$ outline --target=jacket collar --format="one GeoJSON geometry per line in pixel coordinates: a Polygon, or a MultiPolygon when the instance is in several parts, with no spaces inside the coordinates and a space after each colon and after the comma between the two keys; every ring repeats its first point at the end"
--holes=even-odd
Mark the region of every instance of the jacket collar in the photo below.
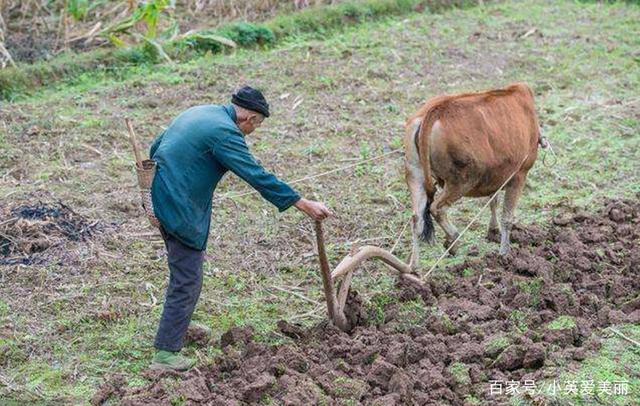
{"type": "Polygon", "coordinates": [[[233,121],[233,122],[237,124],[237,115],[235,109],[232,104],[227,104],[229,105],[224,105],[223,107],[227,113],[233,121]]]}

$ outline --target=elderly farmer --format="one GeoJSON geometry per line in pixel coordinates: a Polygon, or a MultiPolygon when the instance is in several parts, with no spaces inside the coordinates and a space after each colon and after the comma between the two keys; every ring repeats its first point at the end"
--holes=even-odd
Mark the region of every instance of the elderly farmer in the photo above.
{"type": "Polygon", "coordinates": [[[260,91],[248,87],[244,87],[232,96],[232,105],[205,105],[193,107],[180,114],[153,143],[150,149],[150,155],[157,163],[157,170],[152,189],[152,197],[155,214],[161,224],[161,231],[166,245],[170,275],[163,312],[155,340],[156,354],[150,368],[157,369],[187,370],[196,362],[179,354],[201,291],[203,275],[202,267],[210,225],[213,192],[224,174],[230,170],[248,183],[282,212],[293,205],[315,220],[323,220],[331,214],[328,208],[322,203],[304,199],[288,185],[266,171],[254,158],[248,148],[244,137],[259,127],[265,118],[269,116],[269,106],[260,91]]]}

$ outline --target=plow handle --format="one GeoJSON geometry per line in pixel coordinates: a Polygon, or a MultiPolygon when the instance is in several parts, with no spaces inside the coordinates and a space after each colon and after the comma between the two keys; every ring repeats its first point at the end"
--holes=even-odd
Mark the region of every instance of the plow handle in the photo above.
{"type": "Polygon", "coordinates": [[[325,297],[327,304],[328,314],[331,321],[339,328],[344,331],[347,331],[349,327],[345,316],[342,309],[338,308],[337,300],[333,288],[333,283],[325,248],[323,232],[322,226],[322,222],[317,220],[315,223],[318,253],[323,283],[325,297]]]}

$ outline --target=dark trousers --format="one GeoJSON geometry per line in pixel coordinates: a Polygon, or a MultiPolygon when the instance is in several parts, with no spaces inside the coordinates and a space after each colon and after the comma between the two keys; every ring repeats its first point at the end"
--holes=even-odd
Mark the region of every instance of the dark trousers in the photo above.
{"type": "Polygon", "coordinates": [[[201,291],[203,276],[204,251],[195,250],[185,245],[162,230],[162,233],[167,251],[168,262],[170,273],[170,279],[166,293],[163,311],[161,319],[154,343],[156,349],[175,352],[180,350],[183,346],[185,335],[201,291]]]}

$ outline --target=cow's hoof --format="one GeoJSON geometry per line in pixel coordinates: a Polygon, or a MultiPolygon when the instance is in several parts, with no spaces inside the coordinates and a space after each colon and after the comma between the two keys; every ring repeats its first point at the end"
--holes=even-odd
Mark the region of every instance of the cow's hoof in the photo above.
{"type": "Polygon", "coordinates": [[[451,256],[455,256],[457,252],[460,243],[459,241],[454,244],[450,249],[450,247],[454,240],[446,240],[443,245],[445,249],[449,249],[448,254],[451,256]]]}
{"type": "Polygon", "coordinates": [[[486,239],[491,242],[498,243],[500,243],[501,239],[501,236],[500,231],[497,227],[496,229],[489,229],[486,235],[486,239]]]}

